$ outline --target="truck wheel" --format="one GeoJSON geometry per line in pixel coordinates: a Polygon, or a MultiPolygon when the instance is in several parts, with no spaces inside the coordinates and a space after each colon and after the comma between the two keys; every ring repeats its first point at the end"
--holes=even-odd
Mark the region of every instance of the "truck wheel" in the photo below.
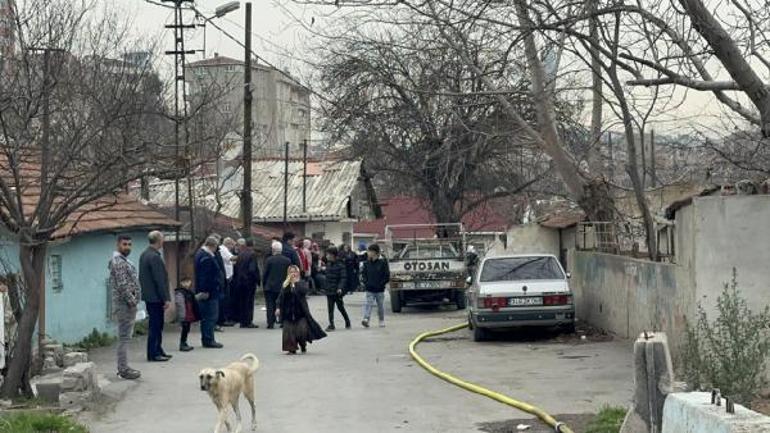
{"type": "Polygon", "coordinates": [[[473,329],[473,338],[474,342],[481,342],[486,340],[487,338],[487,331],[481,327],[475,326],[473,329]]]}
{"type": "Polygon", "coordinates": [[[400,293],[400,291],[395,291],[391,290],[390,294],[390,298],[392,311],[394,313],[400,313],[402,309],[402,303],[400,293]]]}
{"type": "Polygon", "coordinates": [[[467,305],[467,298],[465,290],[461,290],[456,292],[456,302],[457,308],[458,310],[462,310],[466,309],[467,305]]]}

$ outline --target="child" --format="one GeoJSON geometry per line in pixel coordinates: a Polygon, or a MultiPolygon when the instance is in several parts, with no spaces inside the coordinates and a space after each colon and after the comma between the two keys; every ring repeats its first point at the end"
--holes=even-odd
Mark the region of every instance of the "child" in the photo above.
{"type": "Polygon", "coordinates": [[[181,324],[182,329],[180,341],[180,351],[187,352],[193,350],[193,347],[187,344],[187,339],[190,329],[192,323],[200,320],[200,315],[195,295],[192,289],[192,281],[188,276],[181,279],[180,287],[175,290],[175,295],[176,313],[177,319],[181,324]]]}

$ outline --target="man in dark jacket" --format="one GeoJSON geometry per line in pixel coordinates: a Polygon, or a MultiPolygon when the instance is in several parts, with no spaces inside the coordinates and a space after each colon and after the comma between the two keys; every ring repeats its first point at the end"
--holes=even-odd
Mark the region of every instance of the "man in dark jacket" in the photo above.
{"type": "Polygon", "coordinates": [[[289,259],[291,264],[297,266],[301,268],[301,264],[299,256],[293,246],[295,241],[295,237],[294,233],[290,232],[286,232],[283,236],[282,241],[282,254],[289,259]]]}
{"type": "Polygon", "coordinates": [[[330,247],[326,252],[327,262],[325,293],[327,297],[327,304],[329,324],[325,331],[335,331],[334,316],[334,310],[336,305],[344,319],[346,329],[350,329],[351,325],[349,317],[346,311],[343,298],[347,290],[346,284],[347,278],[347,273],[345,265],[340,259],[338,250],[334,247],[330,247]]]}
{"type": "Polygon", "coordinates": [[[264,276],[262,280],[266,302],[267,318],[268,329],[273,329],[276,321],[276,317],[277,299],[281,291],[283,283],[287,276],[287,271],[291,263],[290,259],[283,255],[283,246],[281,242],[275,241],[272,244],[272,255],[266,260],[264,276]]]}
{"type": "Polygon", "coordinates": [[[390,273],[388,263],[381,255],[379,245],[373,244],[368,247],[367,254],[367,260],[363,266],[362,275],[364,288],[366,292],[366,301],[364,307],[364,317],[362,323],[363,327],[368,327],[372,308],[376,302],[380,327],[384,327],[384,293],[386,286],[390,279],[390,273]]]}
{"type": "Polygon", "coordinates": [[[239,251],[236,262],[234,266],[233,285],[233,294],[232,292],[234,310],[241,328],[259,328],[253,321],[255,294],[256,290],[260,283],[261,277],[255,253],[253,240],[247,239],[245,245],[239,251]]]}
{"type": "Polygon", "coordinates": [[[222,297],[223,281],[222,277],[223,273],[215,256],[219,243],[216,238],[211,236],[206,239],[203,247],[196,253],[194,265],[195,277],[195,284],[201,317],[201,334],[203,348],[223,348],[221,344],[215,341],[214,331],[218,317],[219,303],[222,297]]]}
{"type": "Polygon", "coordinates": [[[145,303],[149,318],[147,345],[147,360],[153,362],[164,362],[170,360],[171,356],[166,354],[162,347],[162,336],[164,321],[164,311],[170,307],[170,298],[167,271],[160,251],[163,245],[163,234],[158,231],[153,231],[148,234],[149,246],[140,256],[139,267],[139,278],[142,294],[142,299],[145,303]]]}

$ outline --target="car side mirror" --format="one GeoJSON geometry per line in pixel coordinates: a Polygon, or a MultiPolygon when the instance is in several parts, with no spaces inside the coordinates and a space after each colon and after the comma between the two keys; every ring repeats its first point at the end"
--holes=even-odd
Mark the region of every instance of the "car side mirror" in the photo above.
{"type": "Polygon", "coordinates": [[[569,279],[573,276],[572,275],[570,272],[566,272],[566,278],[569,279]]]}
{"type": "Polygon", "coordinates": [[[466,279],[466,283],[467,285],[471,285],[472,283],[472,277],[470,276],[469,275],[466,279]]]}

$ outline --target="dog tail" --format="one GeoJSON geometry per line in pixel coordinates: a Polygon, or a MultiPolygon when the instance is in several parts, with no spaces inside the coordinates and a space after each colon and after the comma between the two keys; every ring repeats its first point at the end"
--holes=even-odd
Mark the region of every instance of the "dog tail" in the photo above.
{"type": "Polygon", "coordinates": [[[260,362],[256,355],[249,353],[242,356],[241,361],[244,361],[251,360],[251,364],[250,371],[252,373],[256,372],[259,368],[260,364],[260,362]]]}

